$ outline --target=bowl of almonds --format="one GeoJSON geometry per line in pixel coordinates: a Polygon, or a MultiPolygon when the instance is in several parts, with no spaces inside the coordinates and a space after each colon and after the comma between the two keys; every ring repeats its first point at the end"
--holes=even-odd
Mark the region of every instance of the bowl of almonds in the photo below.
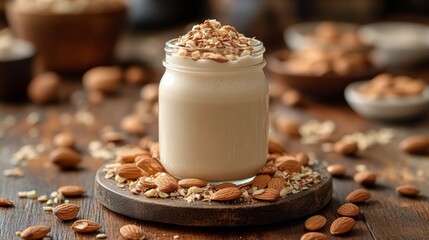
{"type": "Polygon", "coordinates": [[[402,120],[417,117],[426,113],[429,105],[429,89],[423,80],[413,78],[406,76],[393,76],[389,74],[381,74],[370,80],[353,83],[348,86],[345,91],[345,97],[350,106],[359,114],[368,118],[386,120],[402,120]]]}
{"type": "Polygon", "coordinates": [[[291,87],[307,95],[317,97],[327,97],[342,96],[343,91],[348,84],[356,81],[370,78],[376,75],[379,71],[369,60],[367,51],[338,49],[329,49],[312,48],[298,51],[280,50],[269,55],[267,61],[267,68],[272,73],[275,80],[280,86],[291,87]]]}

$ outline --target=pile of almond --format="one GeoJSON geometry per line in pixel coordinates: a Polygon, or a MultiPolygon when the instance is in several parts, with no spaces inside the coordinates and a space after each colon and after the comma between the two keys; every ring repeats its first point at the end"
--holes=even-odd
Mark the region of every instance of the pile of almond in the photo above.
{"type": "Polygon", "coordinates": [[[248,39],[242,34],[237,31],[234,27],[227,25],[221,25],[221,23],[213,19],[209,20],[205,20],[203,24],[196,25],[185,35],[178,38],[174,45],[180,48],[175,50],[179,56],[194,59],[192,60],[207,59],[219,62],[226,62],[235,60],[241,57],[247,56],[251,54],[253,50],[252,46],[254,45],[253,39],[248,39]]]}
{"type": "Polygon", "coordinates": [[[389,74],[385,73],[377,76],[361,85],[357,90],[359,92],[372,99],[386,99],[393,98],[414,97],[421,96],[426,86],[425,82],[420,79],[416,79],[406,76],[393,76],[389,74]]]}
{"type": "Polygon", "coordinates": [[[294,155],[288,154],[278,142],[270,139],[269,146],[269,153],[266,164],[259,172],[252,181],[238,185],[228,182],[216,185],[210,185],[205,180],[191,178],[178,180],[166,172],[160,162],[159,149],[159,144],[155,142],[146,141],[141,150],[126,151],[122,152],[117,156],[116,163],[107,164],[104,169],[106,173],[105,178],[111,179],[117,182],[117,185],[122,188],[127,189],[134,194],[140,194],[150,198],[174,198],[183,199],[190,203],[197,201],[217,201],[221,202],[228,201],[244,202],[265,201],[276,201],[281,198],[286,198],[288,194],[294,194],[309,189],[312,185],[320,183],[319,173],[313,170],[310,164],[310,160],[307,154],[301,153],[294,155]]]}

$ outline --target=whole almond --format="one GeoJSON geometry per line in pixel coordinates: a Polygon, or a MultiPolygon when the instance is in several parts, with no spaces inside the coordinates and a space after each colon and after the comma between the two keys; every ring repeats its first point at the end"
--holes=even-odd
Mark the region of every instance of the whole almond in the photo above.
{"type": "Polygon", "coordinates": [[[26,240],[35,240],[40,239],[46,236],[51,230],[51,228],[47,226],[33,226],[26,228],[20,235],[20,237],[26,240]]]}
{"type": "Polygon", "coordinates": [[[269,175],[265,174],[263,175],[258,175],[253,179],[252,183],[252,187],[255,187],[259,189],[263,189],[267,186],[269,181],[270,181],[272,177],[269,175]]]}
{"type": "Polygon", "coordinates": [[[403,196],[412,197],[417,197],[415,196],[419,195],[420,191],[418,188],[412,185],[404,185],[397,187],[396,190],[397,193],[403,196]]]}
{"type": "Polygon", "coordinates": [[[233,183],[227,182],[219,184],[215,186],[214,185],[215,190],[219,190],[221,189],[233,187],[237,187],[237,185],[233,183]]]}
{"type": "Polygon", "coordinates": [[[52,162],[62,168],[72,168],[77,166],[82,160],[82,158],[80,154],[74,150],[70,148],[61,147],[55,149],[51,152],[49,156],[52,162]]]}
{"type": "Polygon", "coordinates": [[[301,236],[300,240],[327,240],[328,238],[325,234],[317,232],[309,232],[301,236]]]}
{"type": "Polygon", "coordinates": [[[211,200],[218,201],[230,201],[238,199],[241,197],[242,193],[240,189],[236,187],[229,187],[218,190],[214,193],[212,198],[211,199],[211,200]]]}
{"type": "Polygon", "coordinates": [[[89,220],[77,220],[72,224],[71,229],[76,232],[81,233],[92,233],[98,231],[102,226],[99,224],[93,221],[89,220]]]}
{"type": "Polygon", "coordinates": [[[142,228],[136,225],[132,224],[127,224],[129,225],[125,225],[120,228],[120,233],[122,236],[124,238],[128,240],[140,240],[145,238],[145,233],[142,228]]]}
{"type": "Polygon", "coordinates": [[[130,115],[125,117],[121,120],[120,125],[121,129],[129,133],[138,135],[142,135],[146,129],[144,124],[140,119],[138,116],[132,115],[130,115]]]}
{"type": "Polygon", "coordinates": [[[58,100],[58,94],[61,83],[61,79],[59,75],[53,72],[46,72],[36,76],[31,82],[28,88],[28,95],[32,102],[39,104],[44,104],[58,100]]]}
{"type": "Polygon", "coordinates": [[[60,187],[57,191],[63,194],[63,196],[68,197],[81,197],[86,192],[85,189],[79,186],[75,185],[68,185],[60,187]]]}
{"type": "Polygon", "coordinates": [[[290,173],[297,172],[301,172],[301,164],[297,161],[292,159],[284,161],[282,164],[281,163],[278,167],[278,170],[284,172],[282,171],[286,171],[290,173]]]}
{"type": "Polygon", "coordinates": [[[286,90],[282,95],[281,100],[284,105],[292,107],[298,106],[301,103],[302,99],[301,93],[295,90],[286,90]]]}
{"type": "Polygon", "coordinates": [[[281,144],[277,141],[273,139],[269,139],[268,144],[268,152],[271,154],[276,154],[274,153],[282,154],[286,152],[286,151],[281,144]]]}
{"type": "Polygon", "coordinates": [[[197,187],[205,187],[208,183],[206,181],[198,179],[194,179],[188,178],[190,179],[182,179],[178,182],[179,186],[186,188],[189,188],[194,186],[197,187]]]}
{"type": "Polygon", "coordinates": [[[429,136],[415,135],[413,136],[408,137],[401,142],[399,146],[401,150],[413,154],[426,153],[429,149],[429,136]]]}
{"type": "Polygon", "coordinates": [[[288,155],[281,155],[283,156],[279,156],[275,157],[274,162],[275,166],[278,167],[283,163],[288,160],[293,160],[297,161],[297,160],[294,156],[288,155]]]}
{"type": "Polygon", "coordinates": [[[278,117],[276,121],[276,126],[279,132],[284,135],[293,138],[301,136],[299,130],[300,126],[299,122],[295,121],[295,120],[285,117],[278,117]]]}
{"type": "Polygon", "coordinates": [[[371,193],[369,192],[365,189],[359,188],[361,189],[357,189],[352,192],[346,197],[346,201],[348,202],[355,203],[360,202],[364,202],[369,199],[371,198],[371,193]]]}
{"type": "Polygon", "coordinates": [[[254,198],[260,200],[265,201],[269,201],[273,202],[278,200],[280,196],[279,191],[275,189],[271,188],[265,188],[261,194],[253,195],[254,198]]]}
{"type": "Polygon", "coordinates": [[[133,179],[137,179],[143,176],[143,171],[133,163],[124,163],[126,164],[121,164],[116,170],[117,175],[118,175],[123,178],[131,180],[133,179]]]}
{"type": "Polygon", "coordinates": [[[356,217],[359,215],[360,211],[359,207],[356,205],[352,203],[345,203],[337,209],[337,213],[343,216],[350,217],[356,217]]]}
{"type": "Polygon", "coordinates": [[[363,171],[355,174],[353,178],[355,182],[364,185],[373,185],[376,181],[376,174],[370,171],[363,171]]]}
{"type": "Polygon", "coordinates": [[[66,132],[62,132],[54,136],[53,141],[54,145],[57,147],[71,148],[73,147],[75,143],[75,139],[73,135],[70,133],[66,132]]]}
{"type": "Polygon", "coordinates": [[[324,216],[320,215],[316,215],[309,218],[305,221],[304,226],[307,230],[311,231],[315,231],[320,229],[323,228],[326,224],[327,220],[324,216]]]}
{"type": "Polygon", "coordinates": [[[268,183],[268,188],[272,188],[275,189],[280,192],[285,186],[283,179],[282,179],[278,177],[273,177],[273,179],[272,177],[268,183]]]}
{"type": "Polygon", "coordinates": [[[117,157],[115,161],[121,163],[132,163],[136,162],[137,158],[140,157],[147,156],[151,156],[151,155],[148,150],[143,150],[139,148],[125,148],[127,149],[122,149],[122,150],[118,152],[117,157]]]}
{"type": "Polygon", "coordinates": [[[158,99],[158,91],[159,87],[158,84],[152,83],[148,84],[147,84],[141,89],[140,96],[142,99],[148,102],[156,102],[158,99]]]}
{"type": "Polygon", "coordinates": [[[334,148],[335,152],[344,155],[351,156],[356,155],[356,154],[358,150],[358,146],[356,142],[355,141],[351,141],[341,140],[334,144],[334,148]]]}
{"type": "Polygon", "coordinates": [[[114,92],[118,89],[120,85],[120,81],[122,77],[122,72],[120,68],[114,67],[96,67],[87,71],[83,76],[83,83],[86,90],[91,91],[98,91],[104,93],[110,93],[114,92]]]}
{"type": "Polygon", "coordinates": [[[158,142],[153,142],[155,143],[152,143],[149,150],[150,150],[150,154],[151,153],[153,158],[158,158],[159,160],[160,154],[160,147],[158,142]]]}
{"type": "Polygon", "coordinates": [[[14,205],[14,204],[10,199],[6,198],[4,198],[0,197],[0,207],[13,207],[14,205]]]}
{"type": "Polygon", "coordinates": [[[298,162],[303,166],[308,166],[309,162],[309,156],[305,153],[297,153],[295,157],[298,162]]]}
{"type": "Polygon", "coordinates": [[[137,167],[138,167],[147,173],[151,175],[153,175],[159,172],[163,172],[164,170],[164,169],[160,163],[155,159],[149,156],[142,156],[144,157],[139,157],[136,159],[136,163],[137,167]]]}
{"type": "Polygon", "coordinates": [[[173,177],[169,175],[166,173],[161,173],[160,175],[156,177],[154,181],[159,190],[163,192],[168,193],[173,192],[177,190],[179,185],[178,184],[177,180],[173,177]]]}
{"type": "Polygon", "coordinates": [[[64,203],[66,204],[61,204],[57,206],[53,209],[53,212],[59,219],[67,221],[67,220],[71,220],[76,218],[79,212],[80,208],[78,205],[69,203],[64,203]]]}
{"type": "Polygon", "coordinates": [[[333,176],[336,177],[340,177],[345,175],[346,171],[346,167],[342,164],[334,164],[327,167],[327,171],[333,176]]]}
{"type": "Polygon", "coordinates": [[[353,218],[347,217],[339,217],[332,223],[330,229],[330,233],[334,235],[344,234],[352,230],[355,224],[355,220],[353,218]]]}
{"type": "Polygon", "coordinates": [[[137,66],[132,66],[128,68],[127,68],[124,74],[125,79],[127,83],[134,85],[139,84],[144,82],[146,74],[146,70],[141,67],[137,66]]]}
{"type": "Polygon", "coordinates": [[[151,146],[154,142],[152,138],[150,136],[146,136],[142,138],[141,138],[138,143],[138,146],[142,148],[142,149],[149,150],[151,146]]]}
{"type": "Polygon", "coordinates": [[[260,170],[259,170],[258,174],[263,174],[274,175],[277,171],[277,167],[272,164],[267,164],[260,170]]]}
{"type": "Polygon", "coordinates": [[[108,132],[103,133],[101,137],[101,139],[105,142],[111,142],[115,143],[122,142],[126,140],[126,137],[124,133],[120,132],[110,131],[106,131],[108,132]]]}

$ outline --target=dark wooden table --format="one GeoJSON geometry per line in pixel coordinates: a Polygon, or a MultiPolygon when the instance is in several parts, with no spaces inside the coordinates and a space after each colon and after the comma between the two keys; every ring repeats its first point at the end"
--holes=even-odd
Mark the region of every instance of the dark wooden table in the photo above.
{"type": "MultiPolygon", "coordinates": [[[[86,156],[79,170],[71,171],[62,171],[49,162],[46,153],[34,160],[28,162],[27,166],[21,167],[25,175],[21,177],[6,177],[0,174],[0,196],[12,199],[15,203],[15,208],[0,208],[0,240],[18,239],[14,233],[33,225],[44,225],[51,226],[53,231],[48,235],[57,240],[80,239],[95,239],[95,234],[83,235],[74,233],[70,228],[73,221],[63,222],[59,220],[51,213],[42,211],[42,204],[35,200],[18,198],[17,191],[36,190],[38,195],[48,194],[63,185],[76,184],[85,187],[87,191],[86,197],[70,200],[81,206],[79,218],[95,220],[104,227],[99,231],[106,233],[110,239],[120,239],[119,228],[126,224],[134,223],[142,227],[150,239],[172,239],[176,235],[183,239],[297,239],[306,232],[303,226],[305,218],[294,221],[258,227],[222,228],[200,228],[169,225],[140,221],[119,215],[108,210],[98,203],[94,197],[93,191],[95,171],[106,161],[89,158],[87,146],[90,141],[99,139],[101,129],[108,124],[117,128],[122,117],[132,112],[134,104],[138,98],[140,87],[123,86],[117,95],[109,98],[103,103],[96,105],[89,104],[89,110],[96,118],[96,125],[90,126],[74,123],[62,126],[60,119],[62,113],[75,113],[76,105],[69,102],[46,106],[37,106],[30,104],[0,104],[0,120],[4,120],[7,116],[15,116],[18,122],[0,138],[0,170],[14,168],[11,163],[12,155],[22,146],[28,144],[43,144],[48,150],[52,148],[52,137],[57,133],[64,130],[70,130],[75,133],[77,140],[77,148],[86,156]],[[26,117],[33,112],[40,113],[41,121],[32,128],[26,121],[26,117]],[[29,131],[34,135],[34,127],[39,132],[38,137],[29,137],[29,131]]],[[[368,121],[358,116],[344,103],[329,104],[308,99],[304,107],[294,109],[285,107],[274,101],[272,109],[289,115],[304,122],[310,119],[332,120],[339,126],[335,135],[338,139],[343,134],[385,127],[394,128],[396,133],[392,142],[385,146],[376,146],[360,153],[358,158],[350,158],[321,151],[320,145],[301,145],[298,139],[293,140],[283,139],[287,149],[291,151],[313,151],[319,159],[330,163],[344,163],[347,167],[347,177],[334,179],[334,192],[332,200],[325,208],[317,213],[324,215],[328,219],[328,223],[321,231],[328,234],[330,239],[429,239],[429,205],[427,197],[429,193],[429,156],[409,156],[398,149],[399,142],[405,137],[412,134],[429,134],[429,122],[428,118],[401,124],[391,124],[368,121]],[[361,163],[378,174],[376,186],[369,189],[373,196],[369,202],[360,205],[361,214],[353,231],[341,237],[334,237],[329,234],[330,223],[339,215],[335,212],[350,192],[359,187],[352,179],[355,167],[361,163]],[[413,183],[422,190],[420,197],[413,199],[398,196],[395,191],[396,187],[405,183],[413,183]]],[[[66,81],[63,86],[65,93],[82,87],[78,81],[66,81]]],[[[152,80],[159,80],[158,73],[152,80]]]]}

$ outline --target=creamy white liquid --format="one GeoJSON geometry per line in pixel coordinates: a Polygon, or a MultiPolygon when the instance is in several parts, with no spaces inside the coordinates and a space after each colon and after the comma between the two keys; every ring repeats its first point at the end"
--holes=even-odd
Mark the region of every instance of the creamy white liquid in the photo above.
{"type": "Polygon", "coordinates": [[[176,56],[167,58],[167,69],[160,84],[159,107],[159,125],[161,160],[167,171],[178,178],[197,178],[209,181],[226,181],[244,179],[254,176],[265,163],[267,150],[268,114],[268,86],[262,70],[263,64],[256,67],[247,67],[262,61],[262,58],[246,57],[233,62],[219,63],[208,60],[195,61],[176,56]],[[174,66],[187,67],[186,70],[181,69],[173,70],[174,66]],[[204,72],[198,67],[207,68],[204,72]],[[173,67],[169,69],[171,62],[173,67]]]}

